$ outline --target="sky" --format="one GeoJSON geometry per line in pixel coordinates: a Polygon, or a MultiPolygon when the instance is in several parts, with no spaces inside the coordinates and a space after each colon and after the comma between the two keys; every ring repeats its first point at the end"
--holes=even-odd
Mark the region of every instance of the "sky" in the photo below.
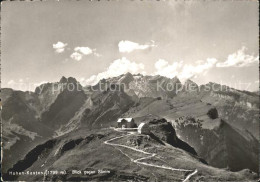
{"type": "Polygon", "coordinates": [[[110,1],[70,1],[26,2],[22,1],[8,2],[2,2],[1,10],[1,88],[8,87],[20,90],[32,90],[41,83],[59,81],[62,76],[69,77],[74,77],[84,85],[94,85],[99,79],[117,76],[129,72],[134,74],[139,73],[146,75],[160,75],[172,78],[176,76],[183,82],[187,79],[191,79],[200,85],[210,82],[220,83],[242,90],[256,91],[259,87],[259,75],[258,66],[259,62],[258,23],[258,1],[239,1],[110,1]]]}

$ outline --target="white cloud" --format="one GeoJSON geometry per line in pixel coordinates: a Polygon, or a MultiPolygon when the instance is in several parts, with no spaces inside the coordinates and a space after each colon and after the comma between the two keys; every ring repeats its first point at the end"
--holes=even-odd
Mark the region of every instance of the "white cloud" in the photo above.
{"type": "Polygon", "coordinates": [[[101,57],[102,55],[98,53],[96,53],[95,50],[93,54],[98,57],[101,57]]]}
{"type": "Polygon", "coordinates": [[[9,80],[7,84],[10,86],[11,85],[15,84],[15,81],[13,80],[9,80]]]}
{"type": "Polygon", "coordinates": [[[119,52],[125,52],[129,53],[135,50],[142,50],[147,49],[151,47],[154,47],[155,46],[154,41],[150,41],[153,43],[151,44],[147,44],[141,45],[137,43],[126,40],[123,41],[123,40],[119,42],[118,47],[119,48],[119,52]]]}
{"type": "Polygon", "coordinates": [[[172,78],[178,75],[178,71],[182,66],[183,62],[182,61],[180,62],[175,62],[172,64],[170,64],[166,61],[162,59],[160,59],[155,63],[155,67],[157,71],[153,74],[158,75],[165,76],[171,78],[172,78]]]}
{"type": "Polygon", "coordinates": [[[209,58],[205,61],[199,61],[195,62],[197,63],[196,65],[186,64],[184,66],[183,61],[175,62],[171,64],[170,64],[166,61],[162,59],[159,59],[155,64],[156,72],[153,74],[165,76],[171,78],[175,77],[176,76],[181,80],[183,80],[197,76],[199,74],[206,74],[208,70],[214,66],[216,64],[217,60],[214,58],[209,58]]]}
{"type": "Polygon", "coordinates": [[[55,44],[53,44],[53,50],[54,48],[56,53],[60,53],[64,52],[65,48],[67,45],[67,43],[64,43],[59,41],[55,44]]]}
{"type": "Polygon", "coordinates": [[[258,63],[259,61],[259,55],[256,57],[252,55],[249,55],[245,53],[247,49],[247,48],[243,46],[243,47],[236,52],[232,54],[230,54],[225,62],[219,63],[216,64],[217,67],[246,67],[252,65],[254,63],[258,63]]]}
{"type": "Polygon", "coordinates": [[[81,82],[84,86],[85,84],[89,85],[93,85],[97,83],[98,83],[98,81],[104,78],[115,77],[128,72],[133,73],[131,74],[141,73],[145,74],[144,69],[144,65],[141,63],[132,62],[124,57],[123,58],[115,60],[115,61],[111,63],[107,70],[96,75],[93,75],[89,78],[81,82]]]}
{"type": "Polygon", "coordinates": [[[75,46],[74,51],[71,55],[70,57],[75,60],[78,61],[80,61],[83,57],[83,56],[87,55],[91,55],[92,54],[97,57],[101,57],[101,55],[96,52],[96,49],[92,49],[88,47],[76,47],[75,46]]]}
{"type": "Polygon", "coordinates": [[[77,52],[75,52],[71,54],[70,57],[75,60],[78,61],[80,61],[82,59],[83,55],[77,52]]]}
{"type": "Polygon", "coordinates": [[[218,61],[214,58],[208,58],[205,62],[201,62],[201,63],[194,66],[195,65],[188,64],[184,65],[184,66],[181,71],[179,76],[181,80],[182,79],[186,79],[194,77],[196,75],[201,74],[205,75],[209,69],[213,67],[216,63],[218,61]]]}
{"type": "Polygon", "coordinates": [[[160,70],[167,65],[168,65],[168,62],[163,59],[159,59],[155,64],[155,68],[158,70],[160,70]]]}
{"type": "Polygon", "coordinates": [[[93,53],[93,50],[88,47],[76,47],[75,46],[74,51],[79,52],[85,55],[88,55],[93,53]]]}

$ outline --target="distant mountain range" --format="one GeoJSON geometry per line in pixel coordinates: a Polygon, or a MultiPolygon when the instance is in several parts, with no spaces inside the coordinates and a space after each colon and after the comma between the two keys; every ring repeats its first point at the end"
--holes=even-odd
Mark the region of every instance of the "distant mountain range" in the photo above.
{"type": "MultiPolygon", "coordinates": [[[[3,104],[1,113],[3,125],[3,145],[4,149],[3,172],[18,166],[18,161],[26,160],[32,151],[39,147],[53,142],[48,148],[48,155],[54,151],[60,145],[83,135],[95,137],[91,141],[95,147],[100,141],[99,136],[105,137],[116,134],[108,133],[107,128],[116,126],[116,120],[120,117],[133,117],[137,124],[144,122],[149,123],[155,118],[159,121],[162,117],[172,125],[176,136],[181,144],[172,143],[173,139],[165,139],[166,134],[158,135],[156,146],[164,145],[159,141],[169,143],[173,147],[163,152],[164,154],[173,152],[175,147],[188,153],[182,154],[192,156],[192,161],[200,160],[199,165],[204,165],[203,161],[214,167],[215,172],[221,168],[228,169],[222,171],[223,175],[220,179],[229,178],[233,175],[235,179],[251,179],[252,175],[244,171],[238,175],[226,170],[237,171],[248,169],[258,173],[258,162],[259,115],[259,94],[251,92],[238,90],[212,82],[200,86],[188,79],[183,85],[176,76],[172,79],[161,76],[144,76],[140,74],[134,75],[128,73],[117,77],[100,80],[99,84],[84,87],[73,77],[68,78],[62,77],[60,82],[43,84],[36,88],[34,92],[24,92],[5,88],[1,89],[1,96],[3,104]]],[[[37,168],[39,161],[23,168],[37,168]]],[[[47,160],[61,160],[61,158],[51,158],[47,156],[42,157],[47,160]]],[[[118,172],[111,179],[119,181],[118,172]]],[[[47,162],[50,168],[59,165],[47,162]]],[[[75,152],[85,152],[78,148],[75,152]]],[[[210,175],[203,176],[210,180],[210,175]]],[[[210,170],[204,167],[202,171],[210,170]]],[[[83,136],[82,141],[87,142],[83,136]]],[[[97,166],[103,164],[102,160],[97,166]]],[[[60,157],[65,157],[61,152],[60,157]]],[[[97,164],[92,164],[93,168],[97,164]]],[[[187,159],[187,167],[189,162],[187,159]]]]}

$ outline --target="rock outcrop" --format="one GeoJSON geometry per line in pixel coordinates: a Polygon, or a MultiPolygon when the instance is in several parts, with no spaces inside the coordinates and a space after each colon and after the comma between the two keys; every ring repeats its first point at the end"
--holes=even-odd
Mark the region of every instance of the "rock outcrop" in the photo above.
{"type": "Polygon", "coordinates": [[[145,118],[143,121],[146,122],[149,128],[150,132],[150,136],[156,138],[169,144],[175,147],[180,148],[194,155],[197,155],[196,151],[190,146],[185,142],[181,140],[177,137],[176,132],[171,123],[166,121],[166,119],[158,117],[159,116],[150,115],[146,117],[145,118]]]}

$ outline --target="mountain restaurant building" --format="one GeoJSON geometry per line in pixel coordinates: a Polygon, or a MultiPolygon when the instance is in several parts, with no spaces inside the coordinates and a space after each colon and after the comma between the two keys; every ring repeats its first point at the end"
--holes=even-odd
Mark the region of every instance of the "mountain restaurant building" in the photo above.
{"type": "Polygon", "coordinates": [[[134,128],[138,126],[136,125],[133,118],[119,118],[117,121],[118,128],[134,128]]]}

